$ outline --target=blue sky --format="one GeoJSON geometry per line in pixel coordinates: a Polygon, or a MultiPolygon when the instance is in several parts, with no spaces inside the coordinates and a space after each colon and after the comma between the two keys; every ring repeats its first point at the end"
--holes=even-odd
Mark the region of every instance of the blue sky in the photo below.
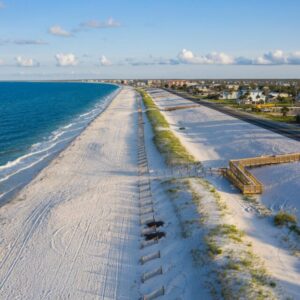
{"type": "Polygon", "coordinates": [[[186,1],[154,0],[150,1],[122,0],[67,0],[63,1],[13,0],[2,0],[0,4],[0,79],[20,79],[107,78],[236,78],[272,77],[300,78],[300,41],[299,37],[300,20],[299,16],[300,0],[252,0],[246,1],[234,0],[186,1]]]}

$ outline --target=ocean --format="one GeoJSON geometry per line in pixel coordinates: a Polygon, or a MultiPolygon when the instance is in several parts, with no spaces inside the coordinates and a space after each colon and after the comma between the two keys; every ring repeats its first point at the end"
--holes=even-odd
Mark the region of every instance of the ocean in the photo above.
{"type": "Polygon", "coordinates": [[[0,82],[0,205],[4,203],[26,184],[79,134],[83,131],[90,122],[102,112],[119,89],[117,85],[88,83],[81,83],[11,82],[0,82]]]}

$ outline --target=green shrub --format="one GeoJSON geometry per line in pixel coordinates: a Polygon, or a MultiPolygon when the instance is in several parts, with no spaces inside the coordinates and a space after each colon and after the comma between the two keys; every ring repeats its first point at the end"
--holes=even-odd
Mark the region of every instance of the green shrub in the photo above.
{"type": "Polygon", "coordinates": [[[218,255],[222,254],[222,249],[212,240],[208,238],[204,239],[206,240],[207,247],[209,256],[212,257],[214,257],[218,255]]]}
{"type": "Polygon", "coordinates": [[[276,214],[274,218],[274,222],[276,226],[290,225],[295,224],[297,223],[297,219],[296,216],[286,212],[282,211],[281,211],[276,214]]]}
{"type": "Polygon", "coordinates": [[[232,270],[234,270],[239,271],[240,269],[240,265],[238,263],[231,261],[229,261],[225,267],[225,269],[232,270]]]}

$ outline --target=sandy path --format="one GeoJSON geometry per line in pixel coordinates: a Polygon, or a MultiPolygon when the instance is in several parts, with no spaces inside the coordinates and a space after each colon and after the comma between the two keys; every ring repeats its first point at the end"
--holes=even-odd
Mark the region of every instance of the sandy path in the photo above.
{"type": "Polygon", "coordinates": [[[0,299],[138,299],[139,272],[138,259],[139,245],[138,241],[139,231],[138,225],[137,186],[137,151],[136,146],[137,130],[136,126],[137,120],[135,92],[125,87],[104,113],[93,122],[64,152],[39,174],[37,178],[21,192],[15,200],[0,209],[0,299]]]}

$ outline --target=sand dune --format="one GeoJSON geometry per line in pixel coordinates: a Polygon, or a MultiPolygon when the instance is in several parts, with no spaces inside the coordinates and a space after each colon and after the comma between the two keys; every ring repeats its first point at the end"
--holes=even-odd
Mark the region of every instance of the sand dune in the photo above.
{"type": "MultiPolygon", "coordinates": [[[[207,167],[220,167],[227,166],[228,160],[255,156],[296,152],[300,152],[300,143],[269,131],[236,119],[206,107],[200,106],[199,107],[172,111],[163,111],[174,132],[189,151],[207,167]]],[[[285,297],[299,298],[300,266],[298,257],[294,254],[294,250],[300,247],[286,231],[276,228],[273,224],[272,217],[262,218],[255,205],[245,201],[238,191],[225,179],[221,177],[208,178],[216,187],[218,191],[230,209],[229,219],[247,234],[252,243],[255,251],[264,261],[268,269],[280,284],[285,297]]],[[[285,209],[299,215],[300,211],[299,192],[299,163],[293,163],[259,168],[253,170],[255,175],[267,186],[260,200],[272,210],[285,209]]],[[[189,101],[175,95],[159,89],[149,91],[156,104],[162,109],[171,106],[190,105],[189,101]]]]}

